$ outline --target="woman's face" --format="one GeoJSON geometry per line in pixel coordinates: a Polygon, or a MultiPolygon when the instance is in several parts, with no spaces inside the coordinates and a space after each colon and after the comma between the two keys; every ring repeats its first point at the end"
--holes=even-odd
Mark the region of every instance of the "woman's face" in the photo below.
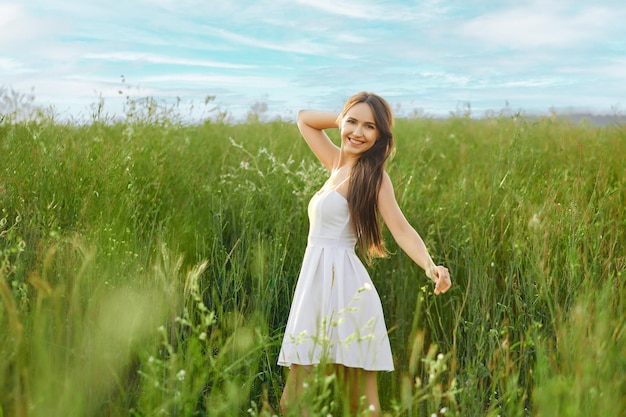
{"type": "Polygon", "coordinates": [[[347,111],[341,122],[341,133],[342,147],[351,154],[359,155],[371,148],[379,137],[379,131],[376,125],[374,115],[372,110],[368,104],[362,102],[354,105],[347,111]]]}

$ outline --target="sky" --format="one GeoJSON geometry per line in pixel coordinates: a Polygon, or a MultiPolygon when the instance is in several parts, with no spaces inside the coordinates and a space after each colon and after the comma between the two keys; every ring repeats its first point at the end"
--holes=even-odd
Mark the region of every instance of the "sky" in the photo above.
{"type": "Polygon", "coordinates": [[[547,113],[552,109],[623,115],[626,110],[626,8],[624,0],[521,0],[513,1],[471,0],[109,0],[105,1],[63,0],[0,0],[0,90],[7,109],[8,91],[35,96],[35,105],[52,107],[59,116],[89,117],[95,104],[102,102],[107,113],[116,114],[126,112],[128,98],[150,97],[165,107],[178,103],[179,112],[200,118],[226,114],[233,120],[244,118],[253,110],[267,118],[293,119],[301,108],[338,111],[349,96],[362,90],[376,92],[388,100],[398,117],[417,115],[440,116],[469,111],[476,116],[506,111],[530,114],[547,113]]]}

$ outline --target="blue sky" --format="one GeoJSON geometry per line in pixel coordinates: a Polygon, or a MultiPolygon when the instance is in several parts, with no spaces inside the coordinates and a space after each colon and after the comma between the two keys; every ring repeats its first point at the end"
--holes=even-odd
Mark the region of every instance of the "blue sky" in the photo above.
{"type": "Polygon", "coordinates": [[[215,95],[215,104],[235,118],[242,117],[256,103],[267,103],[266,117],[293,118],[299,108],[338,110],[349,95],[362,90],[375,91],[389,100],[398,117],[416,112],[428,115],[447,115],[471,105],[474,116],[503,109],[508,104],[510,110],[546,114],[551,108],[622,114],[626,111],[626,5],[625,1],[533,0],[506,1],[428,0],[111,0],[105,1],[63,0],[0,1],[0,86],[26,93],[33,89],[37,105],[52,105],[60,115],[89,115],[89,105],[103,98],[107,112],[120,112],[127,94],[172,103],[179,96],[185,106],[194,105],[193,112],[208,111],[203,99],[215,95]]]}

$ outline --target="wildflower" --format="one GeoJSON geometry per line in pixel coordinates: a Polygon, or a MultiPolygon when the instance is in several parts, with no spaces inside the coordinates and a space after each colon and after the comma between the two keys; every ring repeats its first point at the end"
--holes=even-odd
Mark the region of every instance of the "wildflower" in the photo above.
{"type": "Polygon", "coordinates": [[[187,372],[183,369],[181,369],[177,374],[177,376],[176,376],[179,381],[183,381],[185,377],[186,373],[187,372]]]}
{"type": "Polygon", "coordinates": [[[535,213],[529,220],[528,223],[528,228],[531,229],[536,229],[540,226],[541,222],[541,220],[538,214],[535,213]]]}

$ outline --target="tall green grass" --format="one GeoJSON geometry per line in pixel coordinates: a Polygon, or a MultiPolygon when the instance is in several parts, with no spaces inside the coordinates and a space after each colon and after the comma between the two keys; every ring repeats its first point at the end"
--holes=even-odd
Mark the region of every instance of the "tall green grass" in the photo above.
{"type": "MultiPolygon", "coordinates": [[[[170,113],[163,115],[151,107],[145,118],[135,113],[125,121],[94,121],[88,124],[60,122],[50,115],[20,122],[7,114],[0,123],[0,358],[0,415],[35,416],[270,415],[277,406],[286,375],[275,363],[307,238],[307,201],[326,176],[300,137],[294,123],[281,121],[228,124],[216,120],[187,126],[170,113]]],[[[549,117],[536,119],[502,116],[480,119],[458,116],[444,120],[424,119],[397,120],[397,151],[388,167],[403,212],[424,238],[436,261],[451,268],[454,286],[447,294],[436,297],[422,272],[399,249],[388,234],[385,239],[394,256],[376,261],[370,270],[384,305],[397,371],[379,375],[382,407],[391,416],[623,416],[626,368],[624,323],[626,215],[626,129],[619,125],[601,127],[549,117]]],[[[316,415],[342,415],[344,407],[334,378],[321,372],[314,377],[303,405],[316,415]]]]}

